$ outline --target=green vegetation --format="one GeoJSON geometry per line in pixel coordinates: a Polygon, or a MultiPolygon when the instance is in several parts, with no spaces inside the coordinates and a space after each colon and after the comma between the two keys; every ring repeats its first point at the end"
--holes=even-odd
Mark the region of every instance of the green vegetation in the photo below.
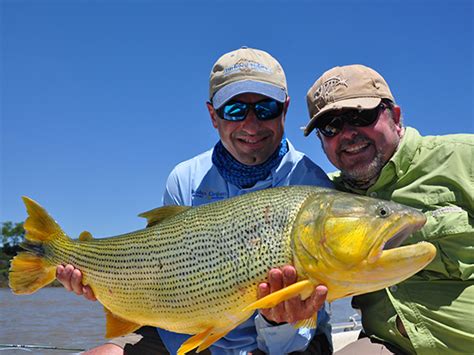
{"type": "MultiPolygon", "coordinates": [[[[25,231],[23,227],[23,223],[14,223],[10,221],[2,222],[1,235],[0,264],[0,287],[8,287],[8,274],[10,265],[10,261],[21,249],[21,244],[25,238],[25,231]]],[[[58,281],[54,281],[52,286],[61,286],[58,281]]]]}
{"type": "Polygon", "coordinates": [[[8,287],[8,276],[9,262],[16,254],[21,248],[20,243],[24,241],[25,231],[23,227],[23,223],[14,223],[10,221],[6,221],[8,222],[3,222],[1,230],[1,238],[2,248],[0,254],[0,287],[8,287]]]}
{"type": "Polygon", "coordinates": [[[0,287],[7,287],[8,285],[8,275],[9,261],[12,257],[8,256],[2,251],[0,254],[0,287]]]}

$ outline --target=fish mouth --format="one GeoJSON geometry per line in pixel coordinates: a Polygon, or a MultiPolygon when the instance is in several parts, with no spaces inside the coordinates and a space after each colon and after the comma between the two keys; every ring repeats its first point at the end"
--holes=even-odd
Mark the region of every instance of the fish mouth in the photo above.
{"type": "Polygon", "coordinates": [[[420,218],[416,223],[402,227],[402,229],[397,232],[384,243],[382,250],[387,250],[395,248],[400,246],[406,238],[416,231],[422,228],[426,221],[426,218],[420,218]]]}
{"type": "Polygon", "coordinates": [[[385,233],[386,237],[382,239],[382,243],[376,243],[369,254],[367,261],[370,263],[375,263],[382,255],[384,251],[396,248],[400,246],[411,234],[420,229],[426,223],[426,218],[423,214],[419,213],[408,223],[403,223],[403,225],[397,224],[390,230],[385,233]]]}
{"type": "Polygon", "coordinates": [[[414,231],[414,227],[407,226],[398,232],[388,240],[384,243],[382,250],[387,250],[395,248],[401,245],[404,240],[414,231]]]}

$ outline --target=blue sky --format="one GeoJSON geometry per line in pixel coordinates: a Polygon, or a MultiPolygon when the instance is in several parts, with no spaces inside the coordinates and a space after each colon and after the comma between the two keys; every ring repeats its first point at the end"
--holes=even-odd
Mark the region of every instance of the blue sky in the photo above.
{"type": "Polygon", "coordinates": [[[471,0],[351,1],[245,0],[237,1],[83,1],[0,0],[1,20],[1,130],[0,149],[1,160],[0,221],[22,221],[26,216],[20,196],[27,195],[44,206],[70,236],[77,237],[81,231],[87,230],[97,237],[114,235],[141,228],[145,224],[136,214],[160,205],[166,177],[175,164],[210,148],[218,139],[206,111],[209,71],[219,56],[243,45],[266,50],[279,60],[286,72],[291,100],[286,126],[287,136],[299,150],[304,151],[327,172],[334,170],[326,159],[315,136],[304,138],[299,128],[308,122],[305,94],[317,77],[332,66],[359,63],[373,67],[385,77],[403,113],[406,125],[415,126],[423,134],[473,133],[473,4],[471,0]]]}

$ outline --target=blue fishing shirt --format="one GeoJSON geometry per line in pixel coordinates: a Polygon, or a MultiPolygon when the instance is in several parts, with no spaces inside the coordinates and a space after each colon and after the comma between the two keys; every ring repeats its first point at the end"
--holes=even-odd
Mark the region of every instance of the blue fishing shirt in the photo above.
{"type": "MultiPolygon", "coordinates": [[[[267,188],[292,185],[313,185],[333,188],[332,184],[322,169],[301,152],[297,151],[288,140],[288,150],[278,166],[274,168],[266,179],[258,182],[253,187],[241,189],[223,179],[212,162],[213,148],[191,159],[178,164],[169,175],[163,197],[163,205],[174,205],[197,206],[267,188]]],[[[269,354],[283,354],[298,351],[303,351],[308,345],[315,333],[325,335],[331,343],[331,331],[328,314],[323,307],[318,313],[318,324],[317,329],[302,328],[296,329],[290,324],[272,326],[257,312],[250,318],[213,344],[210,348],[213,355],[231,355],[244,354],[257,348],[269,354]]],[[[191,335],[174,333],[158,328],[159,335],[170,353],[175,354],[183,342],[188,339],[191,335]]]]}

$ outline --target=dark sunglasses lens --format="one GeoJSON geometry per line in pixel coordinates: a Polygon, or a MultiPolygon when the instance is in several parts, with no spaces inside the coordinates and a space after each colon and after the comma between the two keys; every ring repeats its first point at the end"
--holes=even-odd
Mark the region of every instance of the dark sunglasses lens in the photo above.
{"type": "Polygon", "coordinates": [[[270,120],[274,119],[282,114],[283,109],[283,105],[282,103],[272,99],[266,100],[256,103],[254,108],[257,118],[261,120],[270,120]]]}
{"type": "Polygon", "coordinates": [[[224,119],[230,121],[240,121],[245,119],[248,109],[248,105],[244,103],[240,102],[230,102],[226,104],[219,110],[219,115],[224,119]]]}
{"type": "Polygon", "coordinates": [[[351,117],[347,119],[347,122],[353,126],[362,127],[364,127],[370,125],[375,122],[378,116],[379,110],[378,106],[377,108],[370,110],[366,110],[359,112],[356,113],[351,117]]]}
{"type": "Polygon", "coordinates": [[[377,108],[369,110],[357,111],[349,111],[342,114],[338,116],[330,116],[329,114],[327,118],[321,118],[321,123],[318,128],[321,133],[327,137],[333,137],[339,133],[342,129],[345,122],[352,126],[360,127],[364,127],[368,126],[372,124],[377,120],[380,110],[385,106],[378,106],[377,108]]]}
{"type": "Polygon", "coordinates": [[[344,123],[344,121],[339,117],[335,117],[327,123],[318,128],[321,133],[325,136],[328,137],[332,137],[336,135],[342,130],[344,123]]]}

